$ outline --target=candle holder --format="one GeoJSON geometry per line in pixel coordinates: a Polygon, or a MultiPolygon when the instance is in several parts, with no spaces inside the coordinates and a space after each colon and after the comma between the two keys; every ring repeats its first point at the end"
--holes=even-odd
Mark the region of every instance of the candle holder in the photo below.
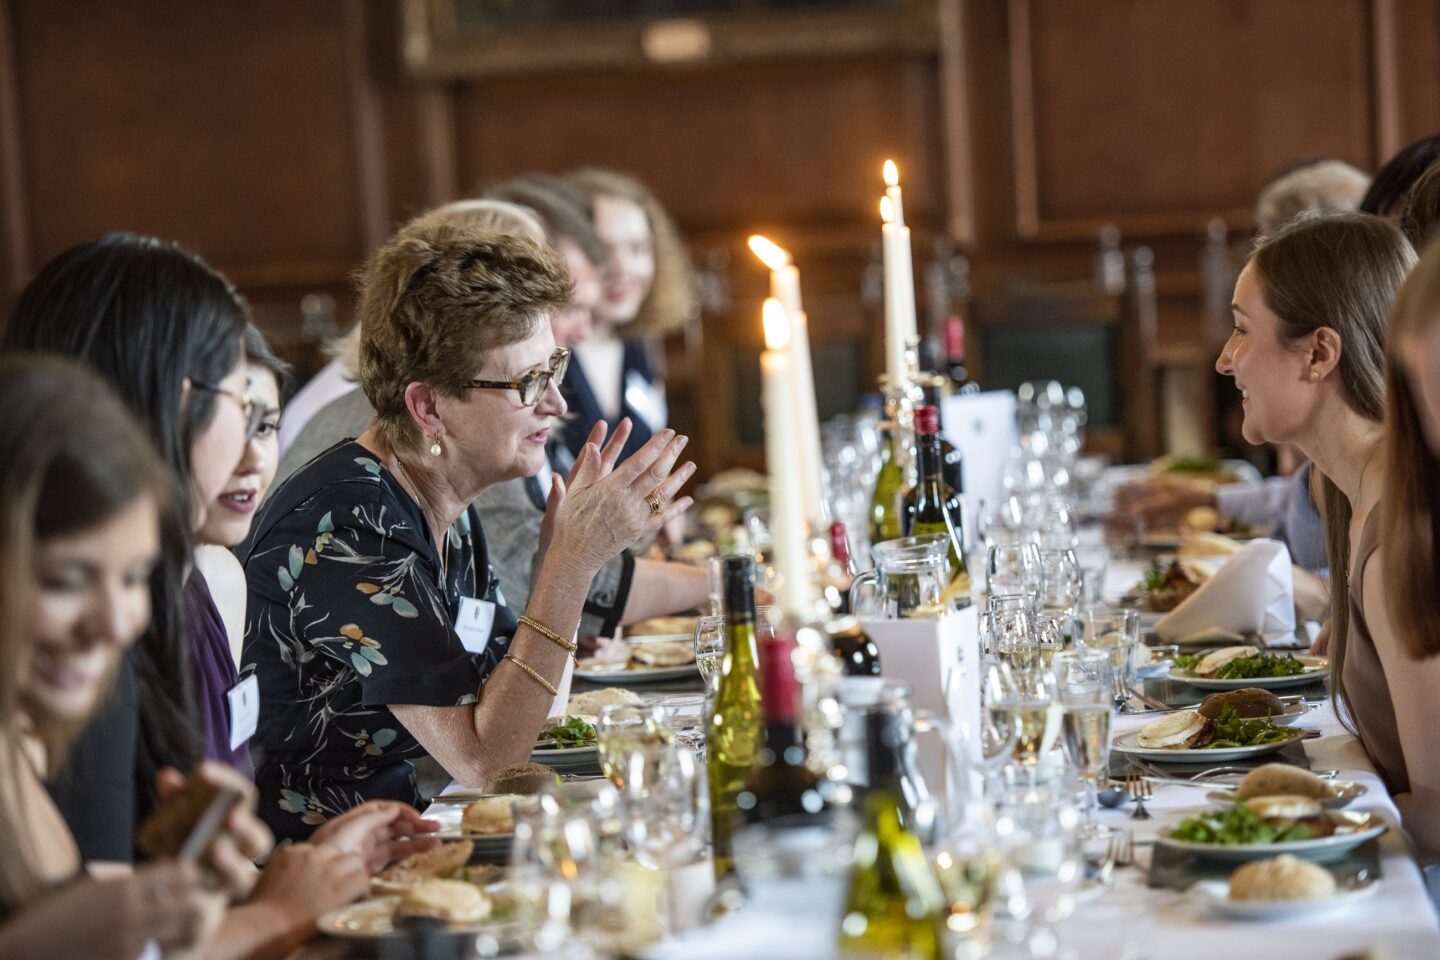
{"type": "Polygon", "coordinates": [[[887,376],[882,375],[879,379],[881,391],[885,399],[886,420],[894,426],[894,455],[903,472],[906,486],[913,487],[917,480],[918,472],[914,424],[914,412],[922,398],[917,385],[913,379],[908,379],[898,384],[892,384],[887,376]]]}

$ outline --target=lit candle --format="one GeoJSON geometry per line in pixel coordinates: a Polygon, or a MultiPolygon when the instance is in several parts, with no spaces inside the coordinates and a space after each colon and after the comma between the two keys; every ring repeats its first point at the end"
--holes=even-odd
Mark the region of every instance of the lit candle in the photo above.
{"type": "Polygon", "coordinates": [[[809,604],[810,587],[805,504],[800,472],[799,444],[795,435],[793,357],[789,349],[790,327],[788,314],[777,299],[770,298],[765,301],[762,315],[766,348],[760,357],[765,421],[766,452],[770,494],[770,524],[774,565],[781,578],[777,600],[783,614],[806,620],[813,612],[809,604]]]}
{"type": "Polygon", "coordinates": [[[788,252],[763,236],[755,235],[748,240],[750,248],[771,271],[771,297],[778,301],[788,316],[789,336],[789,351],[792,357],[794,384],[793,397],[796,441],[800,448],[800,464],[802,491],[809,506],[804,515],[814,529],[823,527],[826,516],[817,407],[808,333],[808,319],[801,306],[799,274],[788,252]]]}
{"type": "Polygon", "coordinates": [[[918,342],[910,232],[904,221],[903,204],[897,167],[893,161],[886,159],[883,171],[887,192],[881,203],[885,290],[887,350],[887,370],[892,384],[900,384],[908,375],[905,357],[906,345],[918,342]]]}

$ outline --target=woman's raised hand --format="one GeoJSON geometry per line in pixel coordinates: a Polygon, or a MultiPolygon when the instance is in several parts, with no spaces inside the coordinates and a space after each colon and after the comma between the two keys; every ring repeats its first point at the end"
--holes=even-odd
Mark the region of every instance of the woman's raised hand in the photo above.
{"type": "Polygon", "coordinates": [[[551,491],[541,535],[542,548],[560,551],[583,569],[592,572],[621,551],[654,535],[665,523],[683,513],[693,502],[689,496],[679,497],[679,491],[696,471],[692,462],[675,465],[689,438],[668,429],[660,432],[624,462],[616,463],[631,429],[626,418],[602,447],[606,426],[599,422],[591,433],[571,473],[568,486],[556,478],[551,491]]]}

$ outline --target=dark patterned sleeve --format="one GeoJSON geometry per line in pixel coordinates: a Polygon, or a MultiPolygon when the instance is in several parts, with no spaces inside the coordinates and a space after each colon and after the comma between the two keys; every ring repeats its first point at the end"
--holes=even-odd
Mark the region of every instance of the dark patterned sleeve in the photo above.
{"type": "Polygon", "coordinates": [[[439,576],[422,532],[418,531],[382,498],[347,504],[338,494],[348,485],[338,485],[296,510],[285,526],[298,535],[251,557],[249,577],[269,578],[284,597],[285,611],[273,611],[290,619],[289,635],[297,638],[291,657],[329,657],[354,673],[365,705],[411,704],[442,707],[475,701],[482,672],[480,659],[466,651],[455,633],[437,581],[439,576]]]}

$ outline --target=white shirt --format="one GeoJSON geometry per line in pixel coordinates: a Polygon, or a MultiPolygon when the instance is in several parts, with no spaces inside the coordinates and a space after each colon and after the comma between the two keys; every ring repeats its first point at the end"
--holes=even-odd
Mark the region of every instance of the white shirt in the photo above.
{"type": "Polygon", "coordinates": [[[278,434],[279,450],[282,457],[306,423],[321,409],[336,399],[358,389],[359,385],[353,374],[339,360],[331,360],[301,388],[284,408],[280,420],[278,434]]]}
{"type": "Polygon", "coordinates": [[[576,345],[574,351],[605,418],[613,421],[621,415],[623,394],[622,373],[624,362],[624,342],[616,337],[590,339],[576,345]]]}

